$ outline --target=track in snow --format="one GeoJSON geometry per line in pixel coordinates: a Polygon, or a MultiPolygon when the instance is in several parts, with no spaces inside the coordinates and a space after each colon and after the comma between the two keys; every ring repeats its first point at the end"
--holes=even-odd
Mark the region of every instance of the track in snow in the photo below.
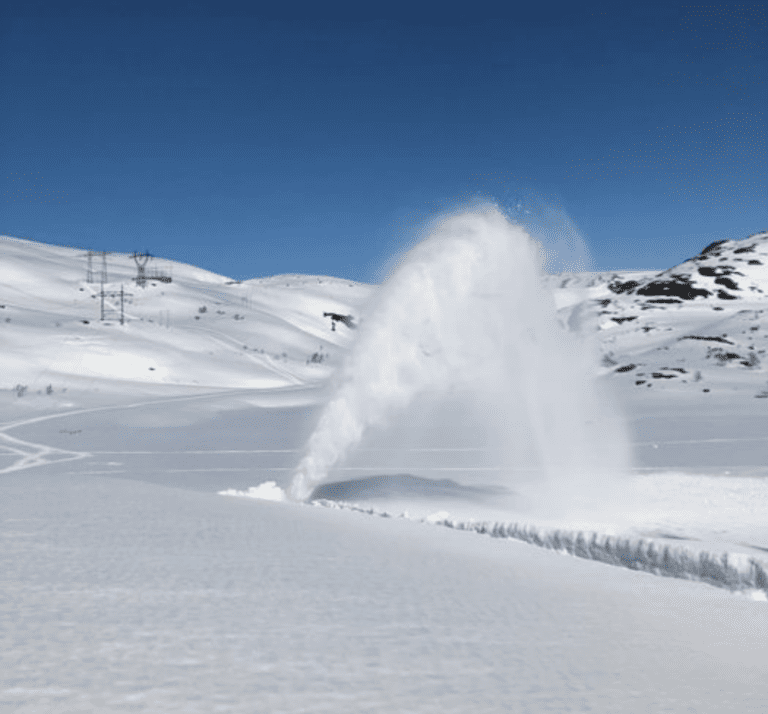
{"type": "Polygon", "coordinates": [[[0,474],[42,466],[54,463],[84,459],[92,455],[88,452],[79,452],[66,450],[22,440],[8,435],[2,430],[0,434],[0,456],[10,456],[13,460],[10,465],[0,469],[0,474]]]}

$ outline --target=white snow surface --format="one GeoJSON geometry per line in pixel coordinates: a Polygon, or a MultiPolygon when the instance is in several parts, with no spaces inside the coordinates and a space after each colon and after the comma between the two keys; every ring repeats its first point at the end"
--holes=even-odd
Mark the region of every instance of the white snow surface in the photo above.
{"type": "Polygon", "coordinates": [[[623,567],[551,543],[575,543],[579,533],[600,543],[642,542],[692,556],[727,554],[732,568],[745,573],[753,562],[768,568],[768,382],[765,360],[768,233],[722,244],[665,273],[576,274],[547,277],[564,329],[595,332],[601,348],[600,382],[614,399],[631,435],[635,467],[618,485],[624,496],[612,503],[594,493],[548,510],[530,506],[523,473],[519,484],[502,480],[471,432],[426,430],[416,444],[397,423],[338,468],[315,495],[325,508],[281,500],[356,332],[322,313],[348,315],[360,325],[375,287],[327,277],[283,276],[237,283],[190,266],[155,261],[174,281],[137,286],[130,256],[108,255],[108,290],[132,292],[125,324],[100,318],[100,284],[86,282],[86,252],[6,237],[0,243],[0,712],[544,712],[765,712],[768,692],[766,587],[736,586],[710,579],[623,567]],[[408,445],[396,449],[399,427],[408,445]]]}
{"type": "Polygon", "coordinates": [[[237,282],[191,266],[157,259],[149,264],[146,273],[168,275],[172,283],[148,280],[143,288],[136,285],[137,267],[129,254],[107,254],[105,320],[101,321],[101,254],[92,257],[94,282],[87,282],[87,251],[53,246],[0,236],[0,291],[4,382],[25,384],[32,390],[50,385],[87,384],[94,380],[162,385],[264,389],[317,383],[327,379],[339,354],[349,343],[353,331],[341,324],[332,332],[330,319],[324,313],[358,316],[373,287],[325,276],[287,275],[237,282]],[[124,295],[124,324],[120,324],[120,289],[124,295]]]}

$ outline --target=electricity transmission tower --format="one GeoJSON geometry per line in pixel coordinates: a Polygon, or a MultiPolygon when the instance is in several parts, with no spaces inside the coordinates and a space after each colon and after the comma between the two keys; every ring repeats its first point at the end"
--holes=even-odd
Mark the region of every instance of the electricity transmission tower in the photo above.
{"type": "Polygon", "coordinates": [[[137,267],[137,277],[134,279],[139,287],[146,288],[146,266],[149,260],[152,256],[146,251],[143,253],[134,252],[131,257],[134,259],[137,267]]]}
{"type": "Polygon", "coordinates": [[[134,259],[137,267],[137,276],[135,280],[138,286],[145,288],[147,281],[155,281],[167,283],[172,283],[172,276],[160,273],[157,269],[147,274],[146,267],[149,261],[154,258],[147,250],[143,253],[134,252],[131,257],[134,259]]]}
{"type": "Polygon", "coordinates": [[[120,324],[123,325],[125,321],[124,314],[124,305],[126,301],[130,302],[133,296],[132,293],[125,293],[122,285],[119,291],[105,291],[102,283],[102,288],[100,293],[101,303],[101,321],[108,319],[110,315],[117,315],[117,308],[106,303],[106,299],[115,299],[119,297],[120,301],[119,316],[120,314],[120,324]]]}
{"type": "Polygon", "coordinates": [[[109,253],[105,251],[100,251],[88,250],[87,255],[87,283],[91,283],[98,282],[94,279],[96,270],[94,270],[93,260],[94,256],[101,256],[101,266],[99,270],[99,282],[103,284],[108,282],[107,265],[106,257],[109,253]]]}

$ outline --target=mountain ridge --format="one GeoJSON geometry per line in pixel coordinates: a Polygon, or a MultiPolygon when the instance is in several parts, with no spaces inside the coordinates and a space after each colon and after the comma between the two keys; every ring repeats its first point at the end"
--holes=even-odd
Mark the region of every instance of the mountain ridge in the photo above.
{"type": "MultiPolygon", "coordinates": [[[[87,251],[5,236],[0,236],[0,338],[3,344],[1,389],[41,391],[50,385],[105,380],[215,388],[278,389],[326,384],[356,337],[353,328],[377,287],[331,276],[287,274],[236,281],[193,266],[158,259],[159,270],[172,276],[171,283],[159,283],[150,276],[143,288],[136,284],[136,267],[129,254],[108,254],[103,313],[101,284],[87,281],[87,251]],[[119,290],[123,289],[124,324],[120,324],[119,290]]],[[[662,390],[683,388],[706,392],[729,385],[761,397],[766,388],[763,364],[768,353],[768,321],[765,310],[768,291],[768,231],[739,240],[716,241],[685,262],[663,271],[612,271],[547,275],[542,278],[553,294],[559,320],[567,330],[595,335],[600,353],[596,373],[624,387],[662,390]]]]}

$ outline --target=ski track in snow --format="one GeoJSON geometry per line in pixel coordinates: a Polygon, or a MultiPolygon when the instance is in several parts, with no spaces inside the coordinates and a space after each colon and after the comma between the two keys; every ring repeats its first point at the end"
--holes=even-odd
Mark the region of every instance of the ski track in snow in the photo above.
{"type": "MultiPolygon", "coordinates": [[[[107,452],[73,451],[49,446],[41,443],[26,441],[6,434],[9,430],[42,422],[66,417],[103,411],[138,408],[150,405],[200,399],[213,396],[210,394],[189,395],[137,402],[125,405],[114,405],[86,408],[39,416],[4,424],[0,428],[0,456],[7,455],[18,457],[11,465],[0,469],[0,474],[13,472],[60,462],[80,460],[93,457],[96,453],[112,453],[107,452]]],[[[221,396],[216,392],[214,396],[221,396]]],[[[240,390],[227,390],[237,392],[240,390]]]]}
{"type": "Polygon", "coordinates": [[[79,460],[91,457],[90,452],[78,452],[66,450],[26,441],[10,436],[3,429],[0,433],[0,455],[7,454],[17,457],[11,465],[0,469],[0,474],[12,472],[59,462],[79,460]]]}
{"type": "MultiPolygon", "coordinates": [[[[273,372],[287,381],[291,385],[295,386],[302,385],[304,382],[293,373],[279,365],[276,360],[271,359],[265,355],[249,353],[246,351],[242,354],[252,362],[273,372]]],[[[240,347],[242,342],[223,333],[203,328],[196,327],[195,330],[206,334],[213,341],[224,347],[230,348],[233,346],[240,347]]]]}

